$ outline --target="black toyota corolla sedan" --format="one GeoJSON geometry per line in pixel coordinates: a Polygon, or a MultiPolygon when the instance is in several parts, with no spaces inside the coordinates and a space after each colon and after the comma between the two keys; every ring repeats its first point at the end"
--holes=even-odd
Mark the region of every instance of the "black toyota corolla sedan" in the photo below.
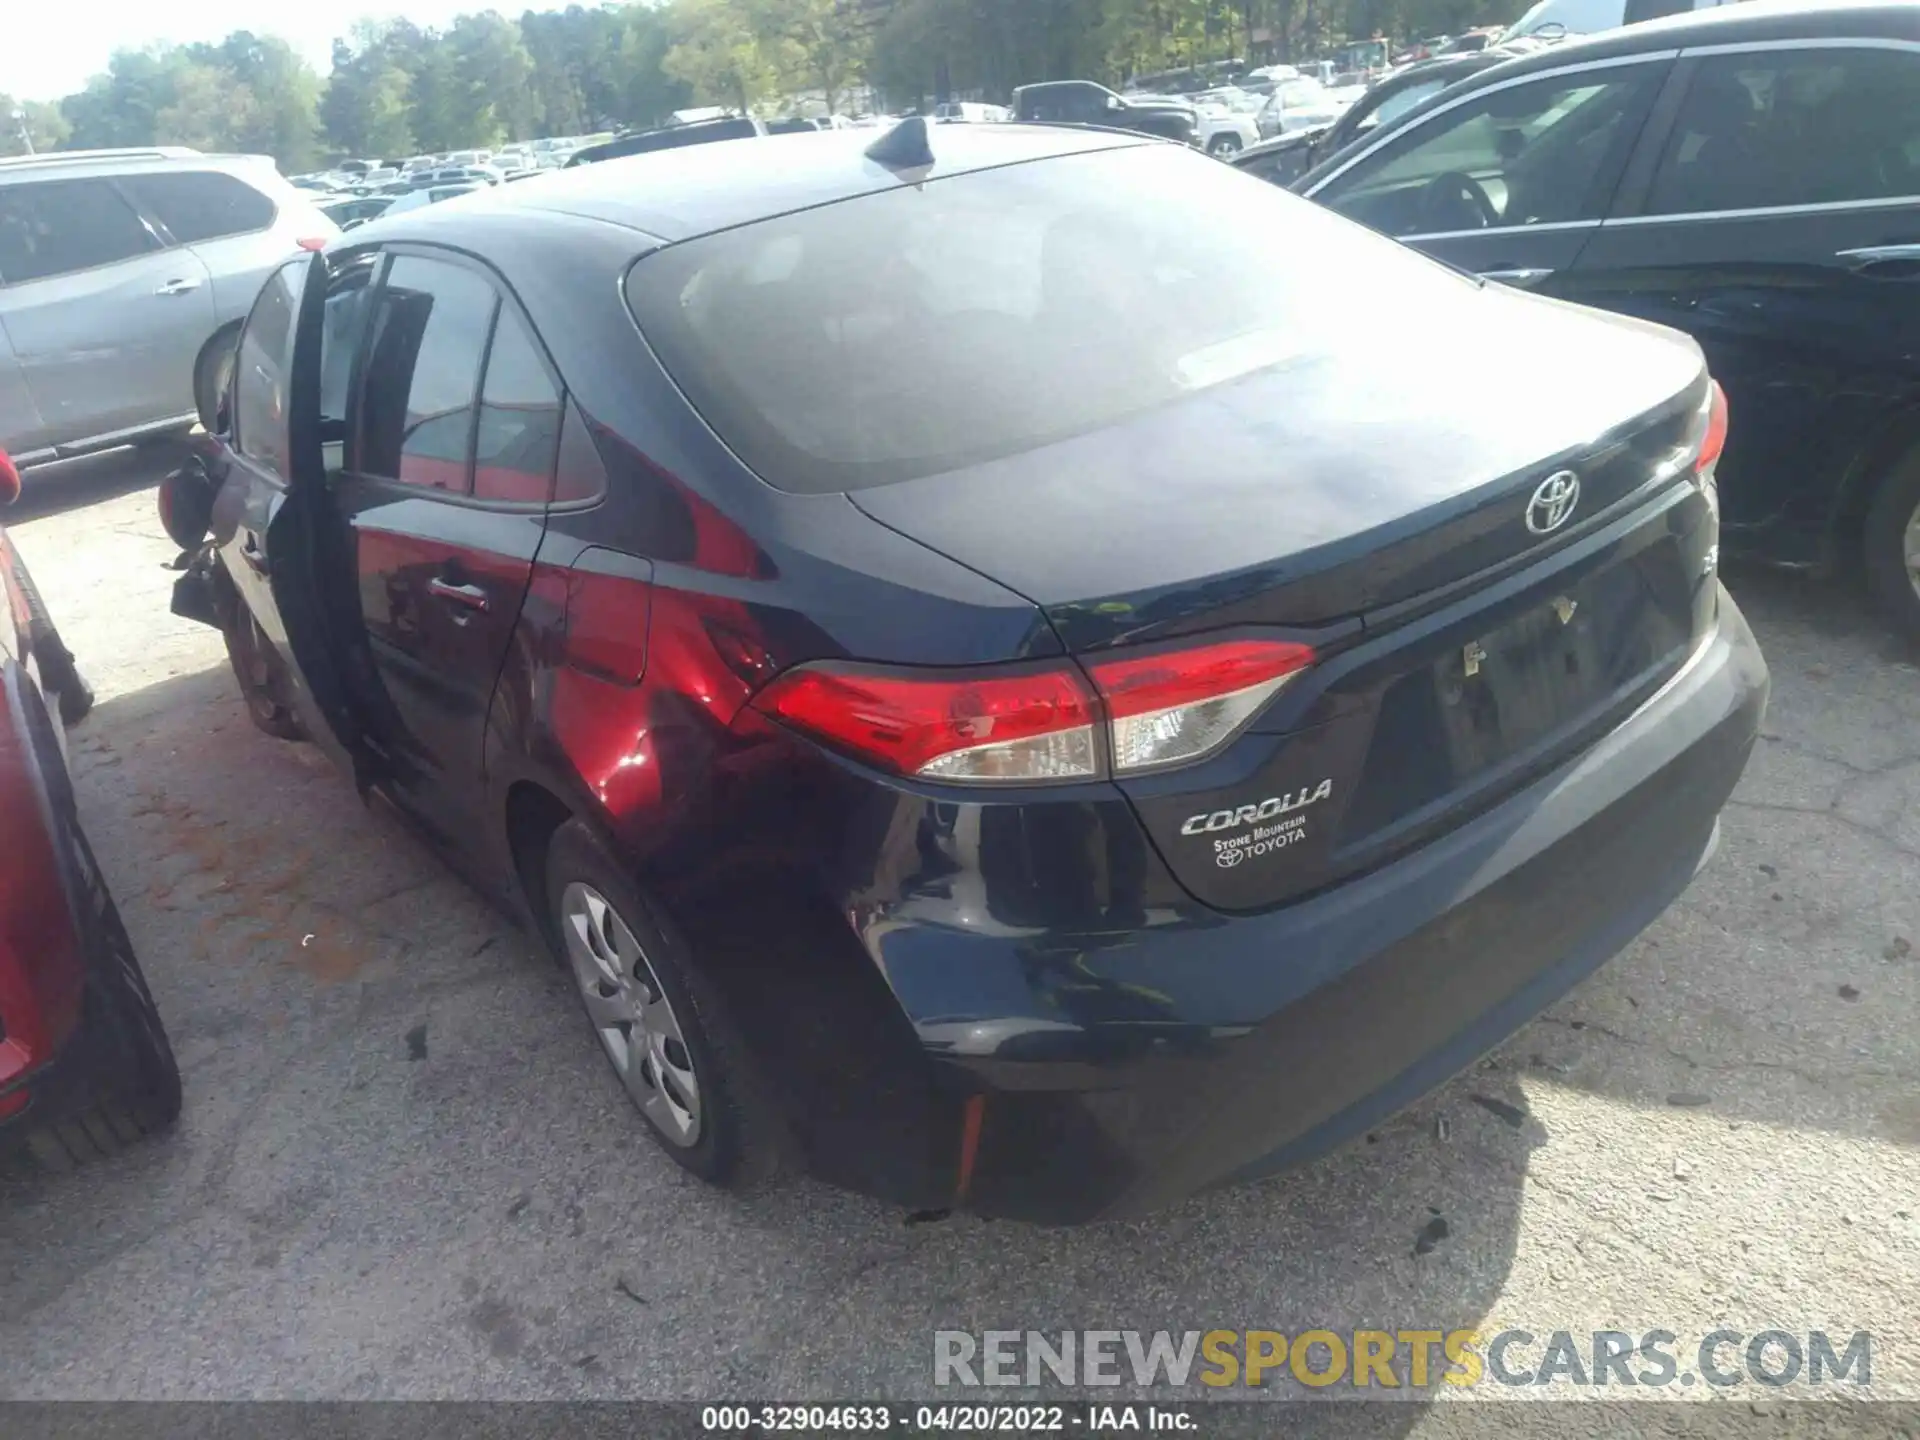
{"type": "Polygon", "coordinates": [[[201,548],[174,604],[225,629],[254,717],[273,734],[310,737],[542,936],[578,987],[592,1032],[665,1152],[708,1181],[742,1184],[788,1164],[905,1204],[1061,1222],[1132,1213],[1324,1152],[1466,1065],[1626,944],[1690,883],[1757,732],[1768,676],[1745,622],[1717,583],[1714,473],[1726,417],[1697,346],[1678,333],[1478,282],[1184,147],[1117,132],[908,123],[897,131],[778,137],[616,160],[374,223],[279,272],[250,316],[203,491],[183,474],[165,492],[170,529],[201,548]]]}

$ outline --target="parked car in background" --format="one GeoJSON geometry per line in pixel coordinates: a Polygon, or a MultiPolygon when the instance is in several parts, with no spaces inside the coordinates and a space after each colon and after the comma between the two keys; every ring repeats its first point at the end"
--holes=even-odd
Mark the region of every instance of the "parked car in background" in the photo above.
{"type": "Polygon", "coordinates": [[[1316,79],[1303,76],[1276,83],[1273,91],[1256,114],[1255,121],[1259,137],[1266,138],[1321,129],[1336,122],[1352,102],[1339,97],[1316,79]]]}
{"type": "Polygon", "coordinates": [[[1323,1153],[1467,1065],[1617,951],[1682,891],[1708,856],[1766,700],[1765,664],[1717,576],[1713,469],[1726,418],[1696,345],[1679,333],[1479,283],[1183,147],[1097,128],[928,124],[918,117],[877,138],[860,131],[640,155],[386,221],[272,276],[249,321],[210,480],[211,537],[180,580],[175,605],[267,637],[265,708],[411,817],[443,854],[518,911],[575,982],[590,1030],[660,1147],[700,1178],[745,1185],[790,1161],[904,1204],[1064,1222],[1137,1212],[1323,1153]]]}
{"type": "MultiPolygon", "coordinates": [[[[0,825],[5,826],[6,862],[0,869],[0,1147],[24,1146],[44,1167],[59,1171],[108,1154],[174,1123],[181,1107],[181,1081],[162,1021],[75,806],[58,709],[65,704],[59,685],[81,684],[27,570],[4,530],[0,532],[0,781],[0,825]]],[[[20,477],[11,460],[0,452],[0,504],[10,504],[20,494],[20,477]]]]}
{"type": "Polygon", "coordinates": [[[931,118],[941,123],[1001,123],[1011,119],[1011,111],[1006,107],[970,101],[949,101],[936,105],[931,118]]]}
{"type": "Polygon", "coordinates": [[[1207,153],[1222,158],[1237,154],[1261,139],[1256,119],[1264,103],[1260,96],[1234,87],[1203,92],[1192,100],[1196,116],[1196,145],[1207,153]]]}
{"type": "Polygon", "coordinates": [[[1909,0],[1848,6],[1752,0],[1568,42],[1482,71],[1324,162],[1298,182],[1299,193],[1473,273],[1678,328],[1697,339],[1726,389],[1736,423],[1721,472],[1727,547],[1775,562],[1826,571],[1864,568],[1883,604],[1911,635],[1920,632],[1920,6],[1909,0]]]}
{"type": "Polygon", "coordinates": [[[378,218],[405,213],[466,195],[487,190],[489,186],[480,182],[462,181],[448,184],[439,184],[422,187],[392,200],[378,218]]]}
{"type": "Polygon", "coordinates": [[[291,186],[266,157],[201,154],[190,149],[158,148],[62,153],[0,159],[0,443],[21,467],[183,431],[210,417],[231,361],[234,338],[266,275],[301,247],[318,248],[339,231],[315,206],[313,195],[291,186]]]}
{"type": "Polygon", "coordinates": [[[341,198],[330,198],[318,202],[316,208],[344,230],[352,229],[383,214],[396,201],[393,195],[370,195],[341,198]]]}
{"type": "Polygon", "coordinates": [[[430,171],[418,172],[410,179],[410,186],[414,189],[457,184],[477,184],[488,185],[500,183],[501,173],[488,165],[445,165],[430,171]]]}
{"type": "Polygon", "coordinates": [[[1516,48],[1450,56],[1398,71],[1379,82],[1329,124],[1283,133],[1248,148],[1233,159],[1236,165],[1273,183],[1290,185],[1319,164],[1463,80],[1525,52],[1516,48]]]}
{"type": "Polygon", "coordinates": [[[1194,107],[1182,101],[1160,98],[1127,99],[1096,83],[1083,81],[1060,81],[1021,86],[1012,93],[1014,120],[1033,123],[1091,125],[1154,135],[1191,145],[1196,143],[1200,125],[1194,107]]]}

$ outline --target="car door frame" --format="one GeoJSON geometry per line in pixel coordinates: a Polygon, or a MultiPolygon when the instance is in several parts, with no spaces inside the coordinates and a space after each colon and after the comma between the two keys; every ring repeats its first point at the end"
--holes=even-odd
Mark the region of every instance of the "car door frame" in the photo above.
{"type": "MultiPolygon", "coordinates": [[[[1743,209],[1647,214],[1645,208],[1686,98],[1704,61],[1722,55],[1827,50],[1894,50],[1920,58],[1920,41],[1882,34],[1810,35],[1725,41],[1683,46],[1618,186],[1601,229],[1608,230],[1732,222],[1830,214],[1840,216],[1911,206],[1920,211],[1920,195],[1743,209]]],[[[1745,527],[1764,553],[1780,563],[1830,569],[1836,562],[1835,543],[1846,519],[1862,515],[1887,465],[1920,440],[1920,396],[1919,392],[1879,428],[1865,436],[1845,464],[1826,511],[1824,532],[1814,554],[1779,548],[1775,530],[1793,531],[1794,496],[1784,497],[1776,515],[1745,527]]]]}
{"type": "MultiPolygon", "coordinates": [[[[336,633],[337,621],[317,580],[316,538],[325,532],[314,520],[325,511],[325,470],[319,423],[320,343],[325,297],[332,267],[326,254],[307,257],[285,366],[284,437],[285,475],[272,474],[260,461],[242,451],[232,425],[237,366],[220,408],[228,421],[217,438],[220,481],[212,513],[212,542],[242,615],[231,616],[231,622],[251,624],[285,661],[283,698],[297,716],[303,733],[366,793],[384,773],[379,754],[366,743],[364,729],[347,693],[336,633]],[[233,555],[253,575],[243,584],[236,576],[233,555]]],[[[295,256],[274,269],[273,275],[302,262],[295,256]]],[[[253,318],[251,308],[242,323],[242,334],[253,318]]]]}
{"type": "Polygon", "coordinates": [[[1334,159],[1339,162],[1298,194],[1324,205],[1319,197],[1326,188],[1384,148],[1443,117],[1499,91],[1600,71],[1664,65],[1633,141],[1624,149],[1614,181],[1592,219],[1396,236],[1392,238],[1487,279],[1554,292],[1556,280],[1575,267],[1581,251],[1606,220],[1642,148],[1649,127],[1666,105],[1679,103],[1673,98],[1674,68],[1683,50],[1675,46],[1533,69],[1482,85],[1467,81],[1436,96],[1334,159]],[[1494,250],[1492,255],[1474,256],[1477,247],[1494,250]]]}
{"type": "MultiPolygon", "coordinates": [[[[374,336],[371,320],[353,355],[346,407],[347,438],[338,480],[355,500],[366,494],[532,524],[535,532],[524,548],[527,573],[510,605],[501,607],[509,639],[494,663],[484,709],[490,711],[543,543],[557,482],[560,450],[558,435],[548,463],[546,493],[540,501],[514,501],[473,494],[477,472],[476,443],[501,315],[511,312],[533,341],[564,418],[570,393],[541,331],[504,276],[468,251],[429,242],[398,239],[373,247],[382,258],[371,287],[370,316],[377,316],[394,261],[408,257],[458,268],[478,277],[494,296],[494,306],[477,366],[466,440],[468,491],[455,494],[356,469],[362,448],[364,374],[374,336]]],[[[431,832],[452,839],[466,828],[446,823],[457,807],[432,794],[432,777],[417,773],[404,754],[405,719],[398,710],[382,715],[393,702],[381,676],[385,668],[372,644],[358,590],[334,597],[336,627],[356,649],[343,666],[346,678],[365,677],[354,689],[359,734],[379,757],[382,788],[393,801],[431,832]]],[[[334,550],[323,559],[333,575],[360,574],[350,535],[361,506],[335,507],[324,518],[334,550]]],[[[484,798],[485,717],[473,754],[477,798],[484,798]]],[[[518,550],[485,548],[487,554],[519,561],[518,550]]],[[[335,492],[335,478],[328,473],[323,484],[330,498],[335,492]]]]}

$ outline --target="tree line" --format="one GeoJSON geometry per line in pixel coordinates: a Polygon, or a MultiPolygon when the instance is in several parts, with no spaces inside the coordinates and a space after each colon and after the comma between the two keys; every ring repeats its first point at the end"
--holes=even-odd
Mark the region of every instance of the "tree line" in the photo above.
{"type": "Polygon", "coordinates": [[[422,28],[403,20],[359,23],[335,42],[325,78],[282,39],[239,30],[222,41],[121,51],[84,89],[57,102],[16,103],[0,94],[0,151],[168,144],[272,154],[290,174],[314,168],[330,156],[397,156],[657,124],[677,109],[706,103],[760,109],[806,104],[813,113],[843,108],[851,89],[867,85],[892,109],[949,97],[1004,100],[1014,85],[1043,79],[1088,78],[1119,85],[1130,76],[1229,58],[1280,62],[1316,53],[1337,40],[1381,34],[1404,40],[1514,18],[1520,0],[662,0],[522,13],[516,20],[491,11],[462,15],[442,29],[422,28]]]}

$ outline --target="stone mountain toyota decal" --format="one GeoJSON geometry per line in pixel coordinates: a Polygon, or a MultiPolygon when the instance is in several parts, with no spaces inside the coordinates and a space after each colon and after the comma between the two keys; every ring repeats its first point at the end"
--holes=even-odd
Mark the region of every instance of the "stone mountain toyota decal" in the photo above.
{"type": "Polygon", "coordinates": [[[1293,814],[1331,796],[1333,783],[1330,777],[1321,781],[1315,788],[1286,793],[1257,803],[1192,816],[1182,824],[1181,833],[1188,836],[1220,834],[1257,827],[1240,834],[1213,840],[1215,863],[1222,868],[1234,868],[1248,859],[1296,844],[1307,836],[1305,815],[1293,814]]]}

